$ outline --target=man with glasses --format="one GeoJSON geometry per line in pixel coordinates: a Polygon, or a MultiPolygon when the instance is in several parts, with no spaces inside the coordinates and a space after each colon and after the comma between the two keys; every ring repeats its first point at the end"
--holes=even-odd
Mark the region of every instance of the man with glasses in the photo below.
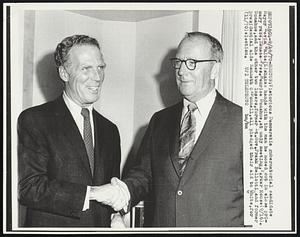
{"type": "MultiPolygon", "coordinates": [[[[110,204],[109,198],[113,200],[113,196],[118,197],[120,192],[119,188],[110,184],[102,186],[101,185],[108,183],[113,176],[120,176],[120,139],[118,130],[116,126],[93,109],[93,103],[99,99],[104,78],[105,62],[99,44],[96,39],[83,35],[72,35],[62,40],[57,46],[54,56],[59,75],[64,84],[64,91],[58,98],[53,101],[27,109],[21,113],[18,120],[19,196],[20,203],[27,206],[25,227],[110,227],[113,209],[105,204],[110,204]]],[[[125,205],[122,200],[118,203],[125,205]]]]}
{"type": "Polygon", "coordinates": [[[243,226],[243,183],[242,138],[242,111],[241,107],[227,100],[218,93],[215,88],[215,80],[219,74],[224,51],[218,40],[208,34],[200,32],[193,32],[187,34],[178,46],[176,57],[171,59],[172,64],[175,70],[177,86],[183,98],[181,102],[155,113],[152,117],[138,153],[138,162],[119,183],[124,192],[129,192],[131,207],[146,197],[147,193],[151,192],[153,199],[153,218],[150,226],[161,227],[234,227],[243,226]]]}

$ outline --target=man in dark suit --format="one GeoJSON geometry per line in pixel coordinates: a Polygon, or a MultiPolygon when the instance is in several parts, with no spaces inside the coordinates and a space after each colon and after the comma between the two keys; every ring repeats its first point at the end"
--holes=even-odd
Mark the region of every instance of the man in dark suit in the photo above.
{"type": "Polygon", "coordinates": [[[223,55],[222,45],[213,37],[208,34],[200,32],[193,32],[187,34],[178,47],[176,58],[171,59],[176,72],[176,80],[178,88],[183,97],[182,101],[153,115],[137,155],[138,162],[125,176],[122,181],[118,180],[119,186],[126,192],[130,193],[131,206],[135,205],[141,200],[143,200],[150,191],[153,197],[153,218],[150,226],[157,227],[234,227],[243,226],[243,183],[242,136],[242,108],[221,96],[215,89],[215,80],[219,73],[223,55]]]}
{"type": "Polygon", "coordinates": [[[106,205],[106,198],[114,199],[109,195],[119,196],[119,189],[115,187],[106,188],[111,185],[99,186],[109,182],[112,176],[120,176],[120,139],[117,127],[111,122],[93,109],[93,103],[99,99],[100,93],[104,78],[105,63],[97,40],[86,35],[74,35],[64,39],[57,47],[55,53],[55,60],[59,75],[65,84],[63,94],[53,101],[27,109],[20,114],[18,121],[19,199],[20,203],[27,206],[25,226],[36,227],[110,227],[112,208],[106,205]]]}

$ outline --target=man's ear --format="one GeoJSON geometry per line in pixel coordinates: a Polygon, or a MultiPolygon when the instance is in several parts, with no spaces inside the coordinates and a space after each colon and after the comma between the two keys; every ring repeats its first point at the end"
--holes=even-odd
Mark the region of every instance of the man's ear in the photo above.
{"type": "Polygon", "coordinates": [[[221,63],[219,62],[215,63],[214,64],[211,71],[210,79],[215,79],[219,76],[221,68],[221,63]]]}
{"type": "Polygon", "coordinates": [[[59,70],[59,75],[61,79],[65,82],[69,81],[69,75],[66,70],[63,66],[60,66],[58,70],[59,70]]]}

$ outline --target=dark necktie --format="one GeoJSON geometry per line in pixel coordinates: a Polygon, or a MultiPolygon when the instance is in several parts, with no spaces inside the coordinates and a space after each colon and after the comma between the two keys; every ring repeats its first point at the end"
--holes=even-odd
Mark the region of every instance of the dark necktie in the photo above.
{"type": "Polygon", "coordinates": [[[180,133],[180,140],[179,145],[180,143],[179,152],[179,174],[181,177],[183,173],[189,158],[191,152],[194,146],[195,139],[196,135],[196,119],[194,113],[194,112],[197,108],[198,107],[194,104],[190,104],[189,106],[188,104],[188,111],[185,115],[182,122],[180,133]]]}
{"type": "Polygon", "coordinates": [[[87,153],[89,160],[90,168],[93,176],[94,166],[94,152],[92,134],[92,130],[90,120],[90,113],[88,109],[83,107],[81,113],[84,119],[83,133],[84,141],[87,153]]]}

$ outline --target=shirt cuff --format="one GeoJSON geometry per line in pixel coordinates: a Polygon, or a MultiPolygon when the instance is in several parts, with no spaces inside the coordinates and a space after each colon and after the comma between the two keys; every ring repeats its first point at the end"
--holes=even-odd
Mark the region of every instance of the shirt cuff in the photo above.
{"type": "Polygon", "coordinates": [[[82,211],[85,211],[89,209],[89,201],[90,197],[89,199],[90,195],[90,186],[87,186],[87,189],[84,203],[82,211]]]}
{"type": "Polygon", "coordinates": [[[127,195],[128,199],[127,201],[128,201],[127,205],[123,208],[125,212],[126,215],[128,212],[129,212],[131,204],[131,198],[129,190],[126,184],[123,182],[125,191],[127,195]]]}
{"type": "Polygon", "coordinates": [[[111,228],[126,228],[126,225],[122,216],[118,213],[113,213],[111,216],[111,228]]]}

